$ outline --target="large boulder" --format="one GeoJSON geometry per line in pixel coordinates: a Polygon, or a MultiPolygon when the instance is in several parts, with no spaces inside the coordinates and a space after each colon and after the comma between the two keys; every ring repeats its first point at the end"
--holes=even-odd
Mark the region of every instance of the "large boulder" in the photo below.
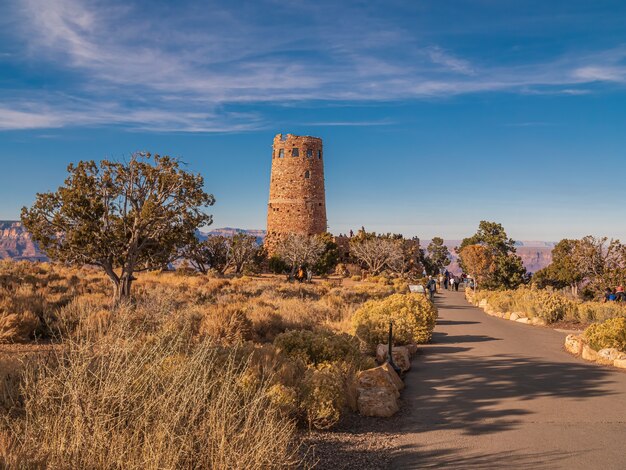
{"type": "Polygon", "coordinates": [[[389,364],[385,363],[380,367],[386,371],[389,377],[396,388],[397,391],[399,392],[404,389],[405,385],[401,378],[389,364]]]}
{"type": "Polygon", "coordinates": [[[580,336],[569,334],[565,340],[565,349],[572,354],[579,355],[582,353],[582,349],[584,344],[580,336]]]}
{"type": "Polygon", "coordinates": [[[360,372],[357,378],[357,402],[359,413],[365,416],[385,417],[389,417],[393,415],[399,410],[398,401],[400,394],[400,389],[404,386],[401,380],[395,372],[387,363],[382,366],[360,372]]]}
{"type": "MultiPolygon", "coordinates": [[[[410,361],[410,354],[408,346],[396,346],[392,348],[392,355],[394,363],[399,367],[402,372],[405,372],[409,370],[411,366],[410,361]]],[[[388,345],[378,344],[376,352],[376,359],[379,364],[381,364],[387,361],[388,353],[388,345]]]]}

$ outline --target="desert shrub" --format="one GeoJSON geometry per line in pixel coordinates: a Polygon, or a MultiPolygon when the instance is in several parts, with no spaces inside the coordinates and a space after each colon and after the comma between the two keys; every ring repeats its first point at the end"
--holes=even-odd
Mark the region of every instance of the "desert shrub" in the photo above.
{"type": "Polygon", "coordinates": [[[393,321],[394,329],[394,342],[398,345],[413,343],[427,343],[431,338],[437,316],[436,307],[422,295],[410,294],[395,294],[385,299],[376,301],[370,301],[357,310],[352,320],[354,329],[357,336],[366,345],[373,350],[378,343],[387,343],[389,323],[393,321]]]}
{"type": "Polygon", "coordinates": [[[268,261],[268,265],[270,272],[277,274],[282,274],[288,272],[289,266],[281,257],[277,256],[272,256],[268,261]]]}
{"type": "Polygon", "coordinates": [[[362,277],[359,275],[355,275],[351,277],[351,280],[357,282],[362,280],[362,277]]]}
{"type": "Polygon", "coordinates": [[[28,310],[20,313],[0,313],[0,343],[12,343],[29,341],[40,324],[38,317],[28,310]]]}
{"type": "Polygon", "coordinates": [[[490,307],[502,312],[513,311],[520,312],[529,318],[538,317],[544,319],[548,324],[568,318],[574,318],[577,314],[578,304],[558,293],[534,288],[521,287],[514,290],[484,291],[477,291],[473,298],[476,303],[486,299],[490,307]]]}
{"type": "Polygon", "coordinates": [[[394,290],[398,293],[405,293],[409,291],[408,283],[405,279],[401,278],[397,278],[393,279],[392,283],[394,290]]]}
{"type": "Polygon", "coordinates": [[[334,273],[344,278],[346,278],[350,276],[350,272],[347,266],[343,263],[338,263],[335,267],[334,273]]]}
{"type": "Polygon", "coordinates": [[[626,352],[626,318],[612,318],[600,323],[596,323],[592,324],[585,330],[584,335],[591,347],[597,350],[608,348],[617,348],[618,350],[626,352]]]}
{"type": "Polygon", "coordinates": [[[275,340],[274,345],[284,352],[290,357],[303,360],[307,364],[318,365],[324,363],[336,362],[341,360],[354,363],[360,362],[361,355],[359,347],[359,342],[357,338],[347,334],[337,334],[322,330],[313,331],[301,330],[293,330],[279,335],[275,340]]]}
{"type": "Polygon", "coordinates": [[[205,341],[185,350],[172,346],[175,342],[118,341],[95,348],[93,343],[66,342],[56,360],[29,371],[23,385],[24,412],[10,422],[3,454],[6,465],[27,468],[113,468],[146,469],[202,468],[282,468],[295,464],[292,422],[281,414],[271,397],[269,378],[248,381],[249,361],[232,351],[220,351],[205,341]]]}
{"type": "Polygon", "coordinates": [[[621,318],[626,317],[626,305],[614,302],[596,302],[591,301],[587,302],[583,302],[578,305],[577,312],[577,319],[584,322],[588,322],[603,321],[612,318],[621,318]]]}
{"type": "Polygon", "coordinates": [[[236,305],[218,305],[212,308],[207,309],[200,324],[200,335],[208,338],[214,342],[218,342],[225,345],[231,345],[252,339],[252,322],[243,310],[236,305]]]}
{"type": "Polygon", "coordinates": [[[345,383],[345,378],[340,369],[335,365],[327,363],[307,368],[300,389],[300,406],[310,427],[314,427],[318,429],[327,429],[333,426],[340,420],[342,413],[346,406],[345,383]]]}

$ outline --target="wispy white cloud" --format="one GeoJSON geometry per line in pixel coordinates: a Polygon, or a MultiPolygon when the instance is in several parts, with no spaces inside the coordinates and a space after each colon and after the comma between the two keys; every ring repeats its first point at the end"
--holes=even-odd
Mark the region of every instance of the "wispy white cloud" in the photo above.
{"type": "Polygon", "coordinates": [[[427,53],[431,60],[436,64],[442,65],[451,71],[467,75],[474,75],[475,71],[469,61],[456,57],[440,48],[441,47],[432,47],[427,49],[427,53]]]}
{"type": "MultiPolygon", "coordinates": [[[[31,91],[0,94],[0,129],[26,129],[77,126],[119,125],[141,130],[202,132],[255,130],[266,125],[260,113],[233,114],[232,108],[266,103],[391,101],[445,97],[470,93],[501,91],[525,93],[551,92],[575,95],[589,92],[584,86],[595,82],[626,83],[625,51],[619,48],[598,54],[563,56],[547,62],[507,65],[475,63],[435,44],[423,44],[415,34],[389,22],[359,4],[342,3],[341,9],[332,2],[294,2],[277,4],[256,2],[231,10],[211,1],[201,7],[194,3],[172,6],[164,4],[85,0],[24,0],[14,13],[20,15],[19,29],[13,31],[29,47],[25,60],[48,65],[68,77],[69,82],[48,93],[40,92],[34,104],[31,91]],[[258,20],[260,10],[274,6],[273,25],[258,20]],[[350,17],[351,22],[342,22],[341,17],[350,17]]],[[[328,121],[337,125],[367,125],[349,121],[328,121]]]]}

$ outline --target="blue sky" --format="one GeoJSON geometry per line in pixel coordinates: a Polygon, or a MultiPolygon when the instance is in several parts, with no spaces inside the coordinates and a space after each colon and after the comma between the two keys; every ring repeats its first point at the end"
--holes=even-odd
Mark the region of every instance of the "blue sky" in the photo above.
{"type": "Polygon", "coordinates": [[[500,221],[514,239],[550,240],[594,234],[626,239],[624,166],[626,150],[626,9],[624,1],[420,0],[354,1],[143,1],[17,0],[0,3],[0,219],[17,219],[21,206],[31,204],[35,193],[56,188],[63,180],[67,163],[82,159],[123,158],[137,149],[178,156],[205,176],[207,189],[218,198],[212,211],[216,227],[264,228],[273,135],[279,132],[314,135],[324,138],[329,226],[334,234],[358,227],[425,237],[459,238],[473,233],[481,219],[500,221]]]}

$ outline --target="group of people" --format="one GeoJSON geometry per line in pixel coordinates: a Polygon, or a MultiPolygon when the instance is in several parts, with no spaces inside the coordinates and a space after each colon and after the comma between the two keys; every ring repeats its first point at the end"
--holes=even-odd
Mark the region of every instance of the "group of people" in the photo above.
{"type": "Polygon", "coordinates": [[[297,281],[301,283],[306,281],[310,283],[312,281],[313,273],[310,267],[299,266],[297,270],[296,271],[294,276],[297,281]]]}
{"type": "Polygon", "coordinates": [[[453,290],[458,292],[460,284],[466,282],[467,276],[464,274],[457,276],[451,273],[446,270],[445,273],[439,275],[437,279],[432,276],[428,276],[428,281],[426,287],[431,299],[432,299],[438,288],[440,289],[453,290]]]}
{"type": "Polygon", "coordinates": [[[626,301],[626,292],[624,291],[624,287],[620,285],[616,288],[606,288],[604,299],[604,302],[614,301],[619,302],[626,301]]]}

